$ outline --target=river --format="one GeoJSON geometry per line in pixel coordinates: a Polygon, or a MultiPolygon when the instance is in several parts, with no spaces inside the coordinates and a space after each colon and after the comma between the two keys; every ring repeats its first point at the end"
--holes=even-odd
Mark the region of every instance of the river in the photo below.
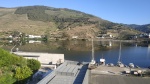
{"type": "MultiPolygon", "coordinates": [[[[27,43],[23,45],[19,45],[15,47],[20,49],[18,50],[20,51],[37,52],[42,52],[57,53],[61,53],[65,55],[65,59],[68,60],[79,61],[83,62],[82,61],[90,62],[91,61],[92,49],[91,41],[79,41],[73,40],[75,41],[53,41],[45,43],[44,42],[38,43],[27,43]]],[[[149,66],[150,66],[150,45],[146,43],[122,42],[121,45],[121,60],[124,64],[128,65],[129,63],[133,63],[138,66],[146,68],[149,66]]],[[[118,60],[119,55],[120,43],[121,42],[109,41],[95,41],[94,44],[94,53],[95,59],[98,63],[99,61],[99,59],[103,57],[104,58],[106,59],[106,63],[112,63],[116,64],[118,60]]],[[[5,44],[2,48],[10,51],[13,46],[14,45],[8,44],[6,46],[5,44]]]]}

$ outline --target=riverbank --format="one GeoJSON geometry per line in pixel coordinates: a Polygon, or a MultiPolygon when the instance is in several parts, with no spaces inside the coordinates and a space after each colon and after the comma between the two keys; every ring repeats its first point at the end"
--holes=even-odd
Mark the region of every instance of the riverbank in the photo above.
{"type": "MultiPolygon", "coordinates": [[[[130,40],[122,40],[118,39],[106,38],[93,38],[94,41],[108,41],[121,42],[141,42],[148,41],[150,44],[150,38],[141,38],[130,40]]],[[[58,39],[50,39],[47,41],[71,41],[75,40],[80,41],[90,41],[93,39],[91,38],[77,38],[73,39],[63,38],[62,39],[60,38],[58,39]]]]}

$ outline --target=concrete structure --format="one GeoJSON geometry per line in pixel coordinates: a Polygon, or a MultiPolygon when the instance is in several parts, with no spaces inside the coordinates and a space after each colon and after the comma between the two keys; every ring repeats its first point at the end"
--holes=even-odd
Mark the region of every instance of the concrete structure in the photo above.
{"type": "Polygon", "coordinates": [[[113,66],[115,67],[102,66],[98,66],[98,67],[94,69],[89,72],[90,74],[89,80],[90,80],[88,84],[149,84],[150,82],[150,77],[138,77],[138,71],[140,74],[140,72],[148,70],[149,69],[135,68],[131,68],[121,67],[123,68],[119,67],[117,67],[113,66]],[[130,74],[130,73],[134,74],[134,76],[130,74]],[[123,73],[126,71],[128,73],[123,73]]]}
{"type": "Polygon", "coordinates": [[[87,77],[85,78],[86,71],[87,71],[88,65],[87,63],[82,63],[71,61],[66,61],[51,73],[44,78],[36,84],[86,84],[84,80],[84,78],[86,81],[87,77]]]}
{"type": "Polygon", "coordinates": [[[150,78],[146,78],[136,77],[122,76],[112,75],[101,75],[103,74],[98,75],[94,74],[96,75],[92,75],[92,78],[89,84],[150,84],[150,78]]]}
{"type": "Polygon", "coordinates": [[[14,54],[22,56],[28,59],[35,59],[39,61],[40,61],[41,64],[49,64],[52,63],[50,64],[63,63],[64,61],[64,54],[59,54],[45,53],[31,52],[13,52],[14,54]]]}
{"type": "Polygon", "coordinates": [[[130,75],[129,77],[130,71],[138,71],[137,73],[140,72],[147,70],[148,69],[136,68],[132,68],[122,67],[124,68],[113,66],[115,67],[101,66],[97,66],[97,68],[90,70],[86,69],[88,68],[88,63],[82,63],[71,61],[65,61],[64,63],[59,66],[59,67],[49,74],[47,76],[37,83],[38,84],[149,84],[150,82],[150,78],[148,77],[139,77],[136,75],[132,76],[130,75]],[[129,71],[128,73],[122,73],[125,71],[129,71]]]}

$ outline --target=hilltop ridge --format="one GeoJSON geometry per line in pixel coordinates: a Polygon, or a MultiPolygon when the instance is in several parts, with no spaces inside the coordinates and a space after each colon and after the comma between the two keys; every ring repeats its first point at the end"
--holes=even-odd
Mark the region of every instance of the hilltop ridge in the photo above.
{"type": "Polygon", "coordinates": [[[146,33],[150,33],[150,24],[140,25],[133,24],[129,25],[126,24],[125,26],[127,26],[139,31],[145,32],[146,33]]]}
{"type": "Polygon", "coordinates": [[[110,34],[115,38],[120,38],[124,39],[128,38],[125,36],[130,35],[134,35],[140,32],[120,24],[111,22],[100,18],[93,15],[88,14],[78,11],[65,8],[56,8],[44,6],[28,6],[24,7],[10,8],[8,9],[0,8],[0,32],[17,31],[22,32],[28,34],[43,35],[45,35],[49,38],[65,38],[69,39],[75,36],[82,39],[82,38],[87,39],[93,37],[102,37],[104,34],[107,38],[110,34]]]}

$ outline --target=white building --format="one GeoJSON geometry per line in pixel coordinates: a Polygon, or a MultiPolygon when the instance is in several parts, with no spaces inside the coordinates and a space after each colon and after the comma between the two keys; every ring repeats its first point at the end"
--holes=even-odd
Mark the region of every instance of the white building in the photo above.
{"type": "Polygon", "coordinates": [[[14,36],[11,35],[7,37],[11,38],[14,36]]]}
{"type": "Polygon", "coordinates": [[[110,36],[109,34],[110,38],[114,37],[110,34],[110,36]]]}
{"type": "Polygon", "coordinates": [[[73,39],[77,39],[79,37],[77,36],[72,36],[73,39]]]}
{"type": "Polygon", "coordinates": [[[29,38],[41,38],[41,36],[29,35],[29,38]]]}
{"type": "Polygon", "coordinates": [[[17,55],[22,56],[25,58],[30,59],[34,59],[38,60],[41,64],[51,64],[49,63],[53,64],[62,63],[64,62],[64,54],[59,54],[49,53],[45,53],[31,52],[12,52],[17,55]]]}
{"type": "Polygon", "coordinates": [[[41,43],[41,41],[29,40],[29,43],[41,43]]]}

